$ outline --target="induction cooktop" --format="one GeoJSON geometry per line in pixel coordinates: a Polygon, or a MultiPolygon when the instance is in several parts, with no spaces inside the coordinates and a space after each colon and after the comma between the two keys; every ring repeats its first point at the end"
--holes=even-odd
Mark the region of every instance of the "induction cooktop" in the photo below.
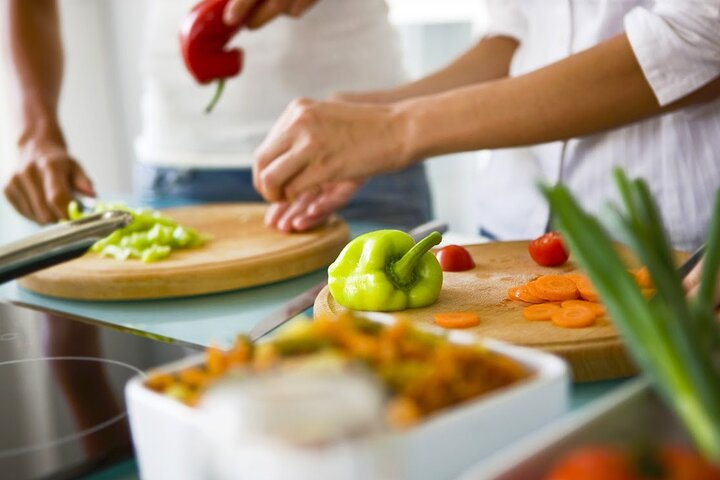
{"type": "Polygon", "coordinates": [[[124,331],[84,319],[72,318],[60,314],[36,311],[24,306],[0,303],[0,477],[4,479],[56,479],[75,478],[132,457],[132,447],[122,389],[129,379],[148,369],[198,352],[191,346],[142,336],[137,332],[124,331]]]}

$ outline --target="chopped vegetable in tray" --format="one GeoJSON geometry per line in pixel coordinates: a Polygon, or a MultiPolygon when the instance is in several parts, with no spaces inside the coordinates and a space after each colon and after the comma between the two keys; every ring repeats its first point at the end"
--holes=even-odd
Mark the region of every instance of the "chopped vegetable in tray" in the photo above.
{"type": "Polygon", "coordinates": [[[365,367],[383,383],[388,395],[385,411],[387,424],[396,428],[409,427],[430,414],[516,382],[530,375],[525,368],[513,360],[490,351],[478,344],[463,345],[450,342],[443,336],[419,330],[403,319],[389,325],[374,322],[348,313],[335,319],[324,318],[311,322],[301,322],[277,336],[274,340],[256,345],[241,335],[230,350],[208,349],[205,363],[179,372],[151,374],[145,383],[147,387],[175,398],[189,405],[196,405],[208,385],[232,371],[253,374],[284,368],[301,368],[310,364],[317,365],[320,359],[334,358],[347,368],[365,367]]]}
{"type": "MultiPolygon", "coordinates": [[[[170,255],[173,250],[198,247],[204,244],[206,238],[190,227],[180,225],[173,219],[157,211],[145,208],[139,209],[133,209],[121,203],[98,203],[92,213],[96,213],[113,210],[119,210],[129,212],[133,217],[133,222],[127,226],[98,241],[91,247],[90,251],[105,257],[111,257],[117,260],[139,259],[146,263],[162,260],[170,255]]],[[[82,218],[85,214],[81,212],[76,202],[70,202],[68,209],[70,221],[82,218]]]]}

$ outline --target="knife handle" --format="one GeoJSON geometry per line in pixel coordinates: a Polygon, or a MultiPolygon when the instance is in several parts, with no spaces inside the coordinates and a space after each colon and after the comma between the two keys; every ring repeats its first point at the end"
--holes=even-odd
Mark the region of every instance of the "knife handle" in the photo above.
{"type": "Polygon", "coordinates": [[[127,226],[132,220],[132,215],[127,212],[117,211],[108,211],[90,215],[74,221],[62,223],[20,240],[0,247],[0,284],[5,282],[47,267],[66,261],[84,254],[93,243],[120,228],[127,226]]]}

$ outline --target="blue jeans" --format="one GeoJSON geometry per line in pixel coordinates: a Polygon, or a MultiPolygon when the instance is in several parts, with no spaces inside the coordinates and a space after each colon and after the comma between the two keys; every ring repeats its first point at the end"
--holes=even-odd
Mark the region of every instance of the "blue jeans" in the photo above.
{"type": "MultiPolygon", "coordinates": [[[[347,206],[339,212],[345,220],[384,224],[390,227],[407,229],[432,219],[431,196],[427,181],[423,164],[416,164],[400,172],[373,177],[356,193],[347,206]]],[[[185,200],[205,202],[259,202],[264,201],[253,187],[250,169],[181,169],[151,166],[138,164],[135,178],[138,192],[145,200],[159,202],[170,200],[185,200]]]]}

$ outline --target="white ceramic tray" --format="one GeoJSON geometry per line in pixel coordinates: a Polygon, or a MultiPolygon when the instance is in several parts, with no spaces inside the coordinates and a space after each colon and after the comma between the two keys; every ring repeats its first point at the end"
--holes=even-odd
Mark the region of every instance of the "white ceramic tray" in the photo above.
{"type": "MultiPolygon", "coordinates": [[[[399,433],[388,434],[382,441],[382,449],[392,452],[394,466],[392,478],[403,478],[437,480],[453,478],[471,465],[503,447],[540,428],[566,411],[568,403],[569,373],[565,363],[557,357],[538,351],[488,340],[484,344],[492,350],[517,360],[534,372],[531,378],[432,416],[417,426],[399,433]]],[[[138,376],[126,385],[126,395],[132,433],[142,478],[146,480],[191,480],[211,478],[213,450],[202,412],[144,387],[144,377],[138,376]]],[[[355,460],[371,458],[374,446],[358,441],[351,449],[357,450],[355,460]]],[[[202,361],[201,356],[165,365],[160,371],[175,371],[202,361]]],[[[447,336],[450,341],[464,344],[478,342],[477,338],[467,333],[455,331],[447,336]]],[[[366,475],[358,477],[358,472],[376,471],[371,467],[360,465],[356,461],[351,472],[341,478],[370,478],[366,475]]],[[[238,468],[238,478],[261,478],[249,468],[238,468]]]]}

